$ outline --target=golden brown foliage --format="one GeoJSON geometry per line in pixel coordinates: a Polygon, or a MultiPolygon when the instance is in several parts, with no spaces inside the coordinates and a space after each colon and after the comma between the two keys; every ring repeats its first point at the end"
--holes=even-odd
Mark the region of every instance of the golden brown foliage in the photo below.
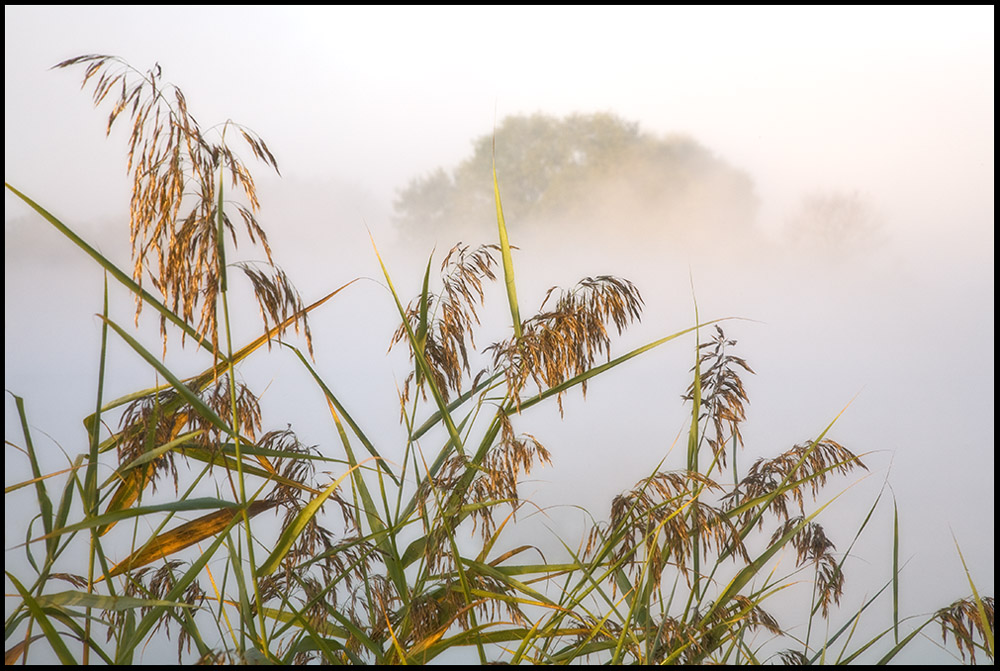
{"type": "Polygon", "coordinates": [[[993,597],[983,597],[981,601],[986,618],[986,623],[980,614],[976,602],[970,598],[958,600],[948,607],[937,611],[936,616],[941,625],[942,631],[942,639],[946,644],[949,632],[954,638],[956,644],[964,662],[966,650],[968,651],[971,663],[976,664],[976,647],[983,647],[975,642],[975,636],[982,640],[986,640],[987,626],[991,635],[995,630],[995,614],[993,597]]]}
{"type": "Polygon", "coordinates": [[[647,571],[654,587],[658,587],[664,569],[669,563],[677,567],[690,583],[691,577],[688,571],[696,542],[700,539],[701,549],[706,552],[711,548],[720,553],[729,548],[738,555],[746,559],[746,552],[737,531],[723,511],[699,500],[702,491],[720,490],[721,486],[701,473],[687,471],[658,472],[641,481],[631,490],[616,497],[612,503],[609,523],[606,530],[596,524],[589,534],[585,552],[589,556],[610,544],[612,557],[636,577],[647,571]]]}
{"type": "MultiPolygon", "coordinates": [[[[628,280],[611,276],[600,276],[595,278],[584,278],[570,291],[561,291],[555,286],[547,292],[537,314],[522,324],[522,335],[489,346],[485,350],[493,352],[494,366],[505,375],[508,393],[519,410],[521,393],[529,377],[540,391],[553,388],[576,376],[586,373],[602,353],[610,360],[610,337],[607,328],[613,324],[619,334],[632,322],[640,320],[643,303],[639,290],[628,280]],[[549,301],[558,293],[555,304],[549,307],[549,301]]],[[[562,414],[562,391],[556,397],[562,414]]],[[[580,386],[586,395],[587,383],[585,379],[580,386]]]]}
{"type": "MultiPolygon", "coordinates": [[[[433,374],[434,382],[447,401],[450,392],[461,393],[464,377],[470,374],[469,349],[475,350],[473,326],[480,324],[476,306],[484,303],[483,280],[496,280],[494,269],[496,262],[491,253],[499,250],[498,244],[482,245],[470,253],[469,246],[459,243],[448,252],[440,267],[442,284],[440,293],[428,292],[426,296],[417,296],[406,309],[407,318],[433,374]]],[[[420,375],[413,371],[406,379],[402,400],[404,406],[409,398],[411,385],[416,378],[419,387],[420,375]]],[[[401,324],[392,337],[390,348],[406,338],[406,328],[401,324]]]]}
{"type": "MultiPolygon", "coordinates": [[[[221,125],[217,140],[212,141],[189,110],[185,96],[175,85],[163,83],[159,64],[142,74],[117,57],[105,55],[85,55],[63,61],[54,67],[86,66],[81,88],[94,81],[93,100],[96,107],[110,97],[112,107],[105,130],[108,134],[124,112],[132,120],[128,144],[127,169],[133,179],[130,209],[130,236],[132,247],[133,279],[142,287],[147,275],[168,306],[209,340],[218,353],[217,299],[226,288],[225,233],[238,246],[237,227],[225,209],[223,177],[228,174],[231,186],[241,190],[246,203],[233,203],[249,242],[262,247],[270,265],[274,266],[266,234],[256,218],[260,208],[255,183],[246,165],[227,143],[226,134],[230,128],[237,132],[256,158],[278,171],[277,161],[264,142],[255,132],[228,121],[221,125]]],[[[255,289],[270,285],[258,298],[263,307],[275,296],[286,296],[294,291],[282,272],[272,281],[255,285],[255,289]]],[[[161,333],[166,347],[166,320],[161,315],[161,333]]],[[[143,303],[137,296],[137,320],[143,303]]],[[[299,312],[299,305],[287,315],[299,312]]]]}

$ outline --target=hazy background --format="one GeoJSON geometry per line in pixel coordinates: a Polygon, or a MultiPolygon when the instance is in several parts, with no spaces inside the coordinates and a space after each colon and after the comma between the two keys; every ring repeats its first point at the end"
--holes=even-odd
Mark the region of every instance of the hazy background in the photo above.
{"type": "MultiPolygon", "coordinates": [[[[528,228],[511,221],[522,314],[531,314],[549,285],[571,285],[584,275],[615,274],[635,280],[647,302],[644,320],[622,339],[618,352],[693,324],[692,282],[702,318],[740,316],[725,329],[758,374],[745,380],[750,397],[743,466],[816,435],[853,399],[830,435],[865,458],[873,472],[824,515],[828,532],[843,550],[887,475],[900,508],[903,558],[902,613],[928,613],[970,593],[952,538],[958,539],[981,593],[994,594],[994,11],[992,6],[962,9],[350,8],[308,9],[5,7],[5,180],[35,199],[128,268],[125,131],[104,138],[105,116],[78,87],[83,69],[47,70],[61,60],[86,53],[117,54],[142,71],[159,61],[167,81],[180,85],[203,128],[231,118],[260,132],[279,161],[282,178],[255,170],[274,254],[309,302],[356,276],[379,275],[367,232],[371,230],[403,294],[415,295],[428,254],[457,242],[445,233],[407,236],[393,222],[393,200],[412,181],[440,168],[450,172],[473,153],[473,142],[512,114],[613,113],[655,137],[688,136],[749,179],[756,200],[752,220],[740,231],[657,230],[642,201],[607,202],[595,218],[561,216],[528,228]],[[815,193],[855,196],[875,226],[861,245],[839,246],[788,234],[804,199],[815,193]]],[[[80,420],[94,410],[102,276],[94,264],[13,196],[5,194],[5,389],[24,397],[36,445],[56,469],[87,446],[80,420]]],[[[669,345],[593,383],[585,402],[571,394],[562,423],[553,409],[525,415],[516,428],[534,433],[553,452],[555,466],[538,471],[521,491],[541,506],[578,505],[604,517],[613,496],[650,472],[682,429],[693,339],[669,345]]],[[[317,368],[346,399],[354,416],[393,451],[398,404],[394,392],[408,370],[403,357],[384,354],[396,322],[390,298],[376,282],[361,282],[316,315],[317,368]]],[[[292,424],[304,441],[333,452],[337,443],[322,400],[286,353],[276,352],[243,373],[267,387],[267,428],[292,424]]],[[[848,571],[848,610],[890,576],[891,505],[848,571]]],[[[154,381],[134,354],[115,345],[106,396],[115,397],[154,381]]],[[[546,523],[573,544],[583,528],[580,512],[556,506],[546,523]]],[[[493,287],[494,308],[480,345],[505,336],[503,290],[493,287]]],[[[5,548],[23,541],[27,520],[5,507],[5,548]]],[[[6,485],[26,477],[25,458],[9,446],[5,456],[6,485]]],[[[5,401],[5,439],[24,444],[12,399],[5,401]]],[[[459,232],[467,243],[492,242],[495,231],[487,225],[459,232]]],[[[131,304],[119,291],[115,317],[129,324],[131,304]]],[[[156,323],[142,323],[147,345],[155,349],[156,323]]],[[[942,656],[928,640],[923,654],[942,656]]]]}

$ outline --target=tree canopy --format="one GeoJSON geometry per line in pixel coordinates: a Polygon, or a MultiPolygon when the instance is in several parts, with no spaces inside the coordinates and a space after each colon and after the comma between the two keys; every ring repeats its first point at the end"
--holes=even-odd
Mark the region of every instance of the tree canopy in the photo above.
{"type": "MultiPolygon", "coordinates": [[[[690,137],[679,135],[659,136],[640,130],[639,125],[609,113],[575,114],[560,118],[539,113],[506,117],[495,131],[496,164],[507,225],[512,228],[563,226],[615,228],[644,235],[698,231],[734,231],[747,228],[755,215],[757,203],[752,182],[744,172],[734,168],[690,137]]],[[[394,221],[406,238],[489,234],[496,225],[492,174],[494,139],[492,132],[473,141],[473,154],[451,170],[440,168],[413,180],[397,193],[394,221]]]]}

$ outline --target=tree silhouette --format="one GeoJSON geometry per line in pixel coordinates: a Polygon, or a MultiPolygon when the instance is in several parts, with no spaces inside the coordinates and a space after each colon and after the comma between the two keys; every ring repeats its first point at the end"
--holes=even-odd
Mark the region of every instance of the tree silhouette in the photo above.
{"type": "Polygon", "coordinates": [[[819,191],[803,197],[796,209],[786,222],[785,234],[789,241],[800,250],[805,252],[843,256],[853,255],[865,250],[869,250],[883,243],[882,223],[871,202],[857,192],[829,191],[819,191]]]}
{"type": "MultiPolygon", "coordinates": [[[[748,228],[758,205],[751,180],[690,137],[675,135],[661,137],[641,131],[638,124],[608,113],[574,114],[561,118],[540,114],[507,117],[495,131],[496,169],[503,188],[503,207],[510,228],[564,225],[582,230],[595,224],[627,229],[642,235],[693,230],[728,231],[748,228]]],[[[394,220],[405,239],[440,237],[444,243],[466,235],[484,236],[496,227],[492,178],[494,134],[487,134],[473,141],[473,154],[450,170],[439,168],[417,178],[397,193],[394,220]]]]}

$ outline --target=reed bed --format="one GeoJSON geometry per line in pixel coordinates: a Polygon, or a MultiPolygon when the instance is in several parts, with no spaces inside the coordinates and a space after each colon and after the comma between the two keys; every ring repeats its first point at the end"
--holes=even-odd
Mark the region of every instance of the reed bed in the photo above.
{"type": "Polygon", "coordinates": [[[881,494],[842,553],[819,522],[829,485],[865,472],[864,458],[829,437],[833,423],[797,446],[736,471],[748,398],[741,378],[754,372],[724,330],[724,320],[699,321],[623,354],[614,350],[614,338],[643,316],[640,289],[624,278],[600,275],[549,292],[537,311],[523,319],[495,165],[497,242],[476,247],[461,244],[426,264],[419,294],[408,301],[398,293],[373,241],[373,250],[400,325],[387,339],[407,352],[411,367],[397,393],[406,445],[391,447],[396,463],[351,415],[351,399],[339,397],[317,372],[308,317],[348,285],[307,305],[271,255],[251,172],[234,145],[277,172],[278,162],[261,137],[232,121],[203,131],[180,89],[165,83],[159,66],[141,73],[115,57],[87,54],[56,66],[82,68],[96,105],[110,108],[106,131],[128,119],[132,269],[119,268],[29,196],[7,186],[135,296],[136,314],[152,309],[160,320],[160,342],[142,343],[134,327],[112,316],[105,288],[96,411],[85,419],[86,445],[64,470],[43,471],[29,428],[29,408],[15,395],[23,437],[11,446],[28,458],[33,478],[6,486],[8,510],[28,499],[34,514],[29,539],[11,552],[24,553],[28,568],[16,575],[7,556],[6,663],[46,661],[123,664],[149,660],[144,651],[164,634],[175,642],[178,662],[399,664],[455,660],[501,663],[728,664],[890,661],[929,627],[962,662],[993,661],[993,597],[979,594],[970,576],[971,595],[924,617],[903,617],[898,611],[898,555],[891,580],[853,612],[841,607],[851,546],[866,531],[881,494]],[[685,335],[695,342],[686,396],[691,419],[682,463],[661,463],[599,513],[582,542],[566,540],[564,557],[547,561],[518,535],[518,513],[530,504],[519,493],[521,479],[554,457],[525,427],[524,409],[586,390],[599,375],[685,335]],[[302,392],[323,398],[338,432],[320,450],[305,444],[278,420],[265,416],[259,397],[237,375],[241,363],[278,347],[289,351],[315,384],[302,392]],[[105,399],[106,351],[113,337],[141,355],[157,385],[116,399],[105,399]],[[490,282],[503,282],[510,320],[508,336],[485,346],[475,341],[490,282]],[[776,594],[793,588],[802,591],[807,633],[795,635],[768,609],[776,594]],[[258,338],[235,344],[228,305],[236,299],[255,300],[262,321],[258,338]],[[177,339],[212,357],[209,367],[182,372],[162,362],[177,339]],[[892,600],[892,615],[871,639],[854,640],[858,626],[876,600],[892,600]],[[235,295],[227,279],[234,271],[248,278],[253,297],[235,295]],[[264,252],[261,264],[235,260],[237,247],[264,252]]]}

